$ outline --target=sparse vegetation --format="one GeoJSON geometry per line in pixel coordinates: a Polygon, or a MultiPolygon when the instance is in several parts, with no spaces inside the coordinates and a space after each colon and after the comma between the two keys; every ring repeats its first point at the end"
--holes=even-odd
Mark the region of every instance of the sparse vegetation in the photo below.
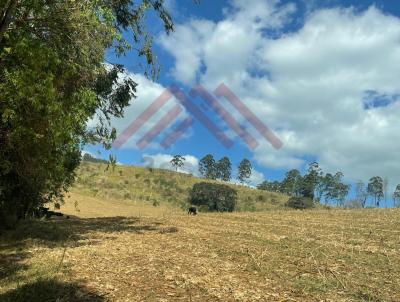
{"type": "MultiPolygon", "coordinates": [[[[71,190],[78,193],[101,198],[113,198],[122,200],[126,199],[135,202],[143,199],[138,197],[144,195],[151,193],[151,202],[156,201],[160,204],[180,208],[185,208],[193,185],[205,180],[199,178],[193,177],[187,174],[179,173],[173,171],[152,169],[152,173],[146,168],[130,166],[118,166],[118,170],[123,171],[122,175],[112,171],[112,169],[106,170],[106,164],[101,164],[86,162],[83,161],[77,172],[78,178],[71,190]]],[[[279,193],[272,193],[268,191],[254,189],[244,186],[225,183],[229,187],[237,191],[237,210],[242,211],[250,210],[253,211],[259,211],[284,208],[284,204],[288,199],[287,195],[279,193]]],[[[221,181],[207,180],[207,182],[221,184],[221,181]]]]}

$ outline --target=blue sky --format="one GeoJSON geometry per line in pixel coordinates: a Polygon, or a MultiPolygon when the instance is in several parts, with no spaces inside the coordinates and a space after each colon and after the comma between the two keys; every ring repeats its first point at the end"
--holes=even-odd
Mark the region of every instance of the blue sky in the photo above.
{"type": "MultiPolygon", "coordinates": [[[[175,32],[169,36],[165,35],[159,22],[154,18],[149,18],[149,26],[155,35],[154,51],[161,68],[160,76],[153,82],[141,76],[136,56],[133,52],[122,58],[117,58],[110,52],[107,60],[125,65],[133,79],[139,83],[137,97],[127,109],[124,119],[112,121],[119,134],[145,110],[147,106],[171,84],[176,82],[188,96],[191,86],[200,84],[211,93],[221,83],[226,84],[255,115],[277,135],[284,145],[278,151],[234,108],[223,98],[216,99],[260,144],[252,150],[236,135],[218,115],[199,98],[192,100],[234,143],[233,148],[225,148],[197,119],[185,135],[167,150],[158,144],[178,124],[191,114],[184,108],[172,124],[164,129],[156,139],[143,150],[137,149],[136,142],[179,101],[171,100],[120,148],[110,150],[122,164],[151,164],[164,167],[172,154],[186,155],[194,170],[199,159],[209,152],[217,158],[228,156],[236,167],[240,160],[246,157],[252,161],[255,171],[251,183],[255,185],[263,180],[281,179],[287,170],[293,168],[304,169],[308,162],[318,160],[325,172],[343,171],[349,184],[359,179],[366,181],[375,174],[389,178],[391,190],[400,181],[398,156],[400,145],[395,138],[400,129],[399,121],[400,69],[400,6],[394,1],[277,1],[234,0],[228,1],[201,1],[200,5],[189,1],[168,0],[167,5],[175,21],[175,32]]],[[[86,146],[85,150],[105,159],[109,154],[97,146],[86,146]]]]}

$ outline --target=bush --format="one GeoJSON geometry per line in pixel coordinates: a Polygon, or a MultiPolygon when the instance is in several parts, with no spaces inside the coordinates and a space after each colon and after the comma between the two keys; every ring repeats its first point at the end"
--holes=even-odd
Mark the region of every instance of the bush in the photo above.
{"type": "Polygon", "coordinates": [[[199,183],[196,183],[192,188],[189,195],[189,202],[194,205],[199,206],[203,208],[207,207],[208,211],[228,212],[232,212],[236,206],[236,202],[237,192],[233,189],[226,185],[222,184],[218,184],[203,182],[199,183]]]}
{"type": "Polygon", "coordinates": [[[286,206],[288,207],[296,209],[306,209],[313,208],[314,206],[313,200],[309,198],[305,197],[292,197],[287,201],[286,206]]]}
{"type": "Polygon", "coordinates": [[[258,195],[257,197],[257,201],[260,202],[265,202],[266,200],[265,201],[265,196],[263,195],[258,195]]]}

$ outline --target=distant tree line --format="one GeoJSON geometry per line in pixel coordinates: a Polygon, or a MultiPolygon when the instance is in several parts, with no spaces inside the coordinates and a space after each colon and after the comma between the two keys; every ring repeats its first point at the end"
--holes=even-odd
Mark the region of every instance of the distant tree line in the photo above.
{"type": "MultiPolygon", "coordinates": [[[[199,163],[199,171],[201,175],[205,178],[210,179],[218,179],[224,181],[230,181],[232,177],[232,165],[230,160],[226,155],[217,161],[214,158],[212,154],[208,154],[202,158],[199,163]]],[[[247,183],[252,173],[252,166],[250,161],[245,158],[239,164],[237,168],[237,178],[240,183],[247,183]]]]}
{"type": "Polygon", "coordinates": [[[82,158],[82,161],[88,162],[99,163],[109,164],[109,161],[102,159],[96,158],[91,155],[87,153],[85,153],[82,158]]]}
{"type": "MultiPolygon", "coordinates": [[[[289,170],[282,181],[264,181],[256,187],[259,189],[275,192],[283,193],[293,197],[301,197],[308,198],[315,203],[334,204],[343,207],[358,207],[363,208],[367,206],[368,197],[373,198],[373,205],[377,207],[381,207],[381,201],[385,199],[385,206],[388,198],[388,180],[377,176],[372,177],[367,184],[360,180],[356,183],[355,192],[355,199],[346,202],[346,198],[351,189],[351,185],[343,182],[343,172],[337,172],[334,174],[328,173],[324,173],[317,162],[312,162],[308,167],[305,174],[301,175],[300,171],[296,169],[289,170]]],[[[399,205],[400,201],[400,183],[396,188],[393,194],[394,206],[399,205]]]]}
{"type": "MultiPolygon", "coordinates": [[[[212,154],[207,154],[200,160],[199,165],[199,172],[202,177],[208,179],[227,181],[230,181],[232,177],[232,165],[230,160],[226,155],[217,161],[214,158],[212,154]]],[[[252,174],[252,164],[248,159],[244,158],[239,164],[237,168],[237,178],[240,183],[247,183],[252,174]]],[[[176,171],[180,168],[184,166],[185,158],[180,155],[174,155],[170,162],[172,166],[176,171]]]]}
{"type": "MultiPolygon", "coordinates": [[[[386,206],[389,197],[388,188],[388,179],[377,176],[372,177],[367,184],[360,180],[355,183],[355,195],[354,199],[345,201],[351,189],[351,185],[343,181],[344,175],[341,171],[334,173],[324,173],[317,162],[312,162],[308,166],[303,176],[298,169],[289,170],[282,181],[275,180],[271,181],[265,180],[256,187],[259,189],[286,194],[297,199],[292,200],[294,204],[300,204],[300,207],[311,204],[306,199],[311,200],[313,204],[320,203],[327,205],[335,204],[336,206],[354,208],[363,208],[367,206],[368,198],[372,199],[373,206],[380,207],[383,200],[386,206]]],[[[230,181],[232,177],[232,165],[230,160],[226,155],[219,160],[215,160],[212,154],[207,154],[199,161],[199,172],[203,178],[217,180],[230,181]]],[[[245,158],[239,164],[237,168],[237,180],[241,183],[246,183],[252,175],[252,165],[250,161],[245,158]]],[[[176,169],[184,165],[185,158],[179,155],[175,155],[171,162],[176,169]]],[[[394,206],[400,206],[400,183],[396,188],[392,195],[394,206]]]]}

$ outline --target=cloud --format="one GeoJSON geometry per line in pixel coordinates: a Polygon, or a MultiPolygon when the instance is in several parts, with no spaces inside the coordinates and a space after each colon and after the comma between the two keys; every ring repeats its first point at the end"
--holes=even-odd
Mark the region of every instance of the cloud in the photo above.
{"type": "Polygon", "coordinates": [[[264,174],[254,169],[253,170],[248,182],[250,186],[256,187],[259,184],[265,180],[264,174]]]}
{"type": "MultiPolygon", "coordinates": [[[[118,136],[133,122],[161,95],[165,92],[167,88],[158,83],[152,81],[142,75],[127,72],[123,77],[130,77],[138,84],[137,89],[137,98],[132,98],[128,106],[124,110],[124,118],[111,118],[111,125],[116,128],[118,136]]],[[[175,97],[171,97],[165,104],[161,106],[155,111],[154,115],[149,118],[121,147],[127,149],[138,149],[137,142],[169,112],[175,105],[179,104],[175,97]]],[[[185,109],[181,106],[182,111],[168,126],[181,122],[187,115],[185,109]]],[[[160,149],[160,146],[155,142],[150,142],[145,148],[160,149]]],[[[98,122],[97,117],[88,122],[88,127],[95,127],[98,122]]],[[[172,126],[169,131],[164,132],[154,140],[158,140],[164,137],[172,131],[172,126]]]]}
{"type": "MultiPolygon", "coordinates": [[[[147,154],[143,155],[142,161],[146,167],[150,167],[154,168],[165,169],[175,171],[175,169],[170,163],[174,156],[169,154],[158,153],[158,154],[151,155],[147,154]]],[[[185,159],[183,168],[178,168],[178,172],[196,175],[198,175],[198,162],[199,162],[197,158],[191,155],[182,155],[185,159]]]]}
{"type": "Polygon", "coordinates": [[[375,175],[387,176],[394,183],[400,183],[398,153],[400,142],[397,138],[400,131],[398,120],[400,105],[398,98],[400,91],[398,62],[400,62],[400,18],[383,13],[373,6],[361,12],[350,8],[315,9],[304,17],[304,25],[296,31],[284,31],[285,26],[293,20],[291,16],[296,8],[293,4],[282,5],[279,1],[257,1],[250,5],[245,1],[232,1],[230,7],[226,9],[224,19],[218,22],[207,20],[191,20],[176,27],[177,31],[169,37],[163,36],[159,42],[177,61],[172,72],[177,80],[187,83],[197,80],[211,91],[222,82],[237,94],[243,102],[259,116],[283,141],[284,147],[278,151],[274,149],[266,142],[247,124],[242,115],[225,103],[226,108],[255,135],[261,144],[254,152],[254,159],[262,166],[276,168],[296,168],[305,164],[305,158],[315,157],[327,172],[340,170],[351,180],[361,179],[366,180],[375,175]],[[365,95],[369,90],[394,101],[382,103],[372,101],[376,106],[365,107],[365,95]]]}

